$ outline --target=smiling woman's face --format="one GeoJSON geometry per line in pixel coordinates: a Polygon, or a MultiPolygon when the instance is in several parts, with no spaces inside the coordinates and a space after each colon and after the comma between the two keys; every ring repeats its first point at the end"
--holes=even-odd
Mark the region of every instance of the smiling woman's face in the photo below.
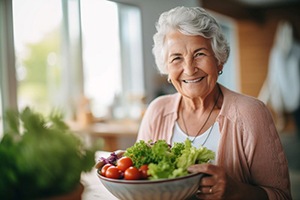
{"type": "Polygon", "coordinates": [[[192,98],[205,98],[212,91],[216,84],[218,77],[218,71],[222,70],[223,66],[218,64],[218,62],[214,55],[211,45],[210,40],[205,38],[201,36],[188,36],[176,31],[168,33],[166,37],[164,49],[167,66],[168,73],[172,83],[178,92],[187,97],[192,98]]]}

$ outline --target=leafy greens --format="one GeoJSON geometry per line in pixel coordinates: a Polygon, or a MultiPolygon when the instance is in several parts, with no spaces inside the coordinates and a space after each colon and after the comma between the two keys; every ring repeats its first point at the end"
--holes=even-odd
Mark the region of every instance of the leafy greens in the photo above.
{"type": "Polygon", "coordinates": [[[27,107],[20,113],[16,110],[8,110],[5,115],[6,129],[3,137],[0,141],[0,199],[38,199],[54,195],[66,193],[73,190],[80,182],[80,176],[83,171],[89,171],[94,165],[95,148],[88,148],[79,137],[72,132],[64,122],[62,114],[54,111],[47,117],[27,107]]]}
{"type": "Polygon", "coordinates": [[[132,159],[135,166],[139,167],[145,164],[148,164],[148,172],[149,178],[154,180],[164,178],[173,178],[183,176],[188,174],[187,168],[191,165],[196,164],[206,163],[211,160],[215,159],[215,153],[205,147],[200,146],[199,148],[193,147],[191,141],[187,139],[184,143],[176,143],[172,146],[168,144],[165,140],[159,140],[154,143],[151,141],[146,142],[142,140],[136,143],[132,146],[126,149],[124,156],[128,156],[132,159]]]}

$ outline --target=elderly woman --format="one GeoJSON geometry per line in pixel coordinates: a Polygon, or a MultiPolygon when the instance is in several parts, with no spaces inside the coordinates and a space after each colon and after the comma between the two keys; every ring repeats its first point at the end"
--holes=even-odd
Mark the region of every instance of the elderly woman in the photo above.
{"type": "Polygon", "coordinates": [[[154,36],[154,44],[153,51],[158,68],[162,74],[167,74],[169,82],[173,84],[178,92],[174,94],[157,97],[148,107],[141,124],[137,140],[156,140],[163,139],[170,143],[181,142],[189,138],[196,147],[202,145],[216,152],[216,159],[214,163],[189,166],[189,172],[201,172],[209,175],[201,179],[196,196],[200,199],[273,199],[291,199],[290,184],[287,162],[280,140],[270,113],[265,105],[257,99],[231,91],[217,82],[218,76],[222,74],[223,67],[229,55],[229,47],[216,20],[203,9],[197,7],[193,8],[177,7],[161,15],[157,24],[157,32],[154,36]]]}

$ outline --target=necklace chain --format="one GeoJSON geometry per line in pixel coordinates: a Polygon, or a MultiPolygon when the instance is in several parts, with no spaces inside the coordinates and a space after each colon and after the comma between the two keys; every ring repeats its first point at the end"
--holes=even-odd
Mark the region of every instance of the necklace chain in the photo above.
{"type": "MultiPolygon", "coordinates": [[[[200,129],[197,133],[195,137],[191,140],[192,144],[196,138],[197,136],[198,138],[198,136],[206,124],[210,117],[217,103],[220,96],[220,92],[221,93],[219,89],[219,93],[217,98],[214,104],[214,105],[211,110],[206,120],[200,129]]],[[[183,112],[180,114],[182,115],[182,119],[183,123],[186,133],[189,136],[187,137],[191,136],[188,134],[188,130],[186,126],[183,114],[183,112]]],[[[202,146],[205,144],[210,135],[213,128],[214,124],[213,124],[208,134],[208,135],[205,140],[202,144],[202,146]]]]}

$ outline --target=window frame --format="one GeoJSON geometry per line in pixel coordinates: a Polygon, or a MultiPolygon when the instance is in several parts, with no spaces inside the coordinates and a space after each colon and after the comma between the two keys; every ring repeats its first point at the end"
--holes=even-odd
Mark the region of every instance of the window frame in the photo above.
{"type": "Polygon", "coordinates": [[[1,110],[0,117],[0,139],[5,128],[5,124],[3,122],[3,118],[6,109],[10,108],[14,109],[17,108],[17,94],[16,92],[17,86],[15,66],[15,57],[13,33],[13,21],[12,4],[12,0],[2,0],[0,3],[0,85],[1,107],[0,112],[1,110]]]}

